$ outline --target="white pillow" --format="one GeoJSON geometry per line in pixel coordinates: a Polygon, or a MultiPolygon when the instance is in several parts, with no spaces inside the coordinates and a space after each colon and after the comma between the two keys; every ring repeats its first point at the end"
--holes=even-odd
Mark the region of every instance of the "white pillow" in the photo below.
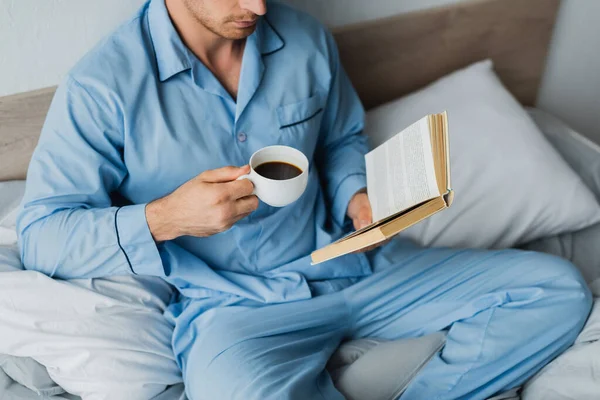
{"type": "Polygon", "coordinates": [[[0,182],[0,245],[11,245],[16,244],[17,238],[15,228],[18,208],[25,190],[25,181],[21,180],[13,181],[0,182]]]}
{"type": "Polygon", "coordinates": [[[600,207],[590,191],[545,138],[522,107],[503,86],[493,71],[492,62],[487,60],[455,72],[419,91],[372,110],[367,115],[366,133],[370,136],[372,146],[376,146],[428,113],[448,111],[450,143],[452,185],[455,192],[455,200],[452,207],[406,230],[403,235],[427,246],[473,247],[480,248],[505,248],[547,236],[581,229],[600,221],[600,207]]]}

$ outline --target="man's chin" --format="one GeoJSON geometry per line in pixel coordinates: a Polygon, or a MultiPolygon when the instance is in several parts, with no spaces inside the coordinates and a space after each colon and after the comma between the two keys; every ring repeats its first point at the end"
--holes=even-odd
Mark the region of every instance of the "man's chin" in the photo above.
{"type": "Polygon", "coordinates": [[[253,34],[256,29],[256,25],[255,25],[248,27],[244,28],[240,28],[228,29],[227,32],[222,32],[221,36],[227,39],[234,40],[239,40],[244,39],[253,34]]]}

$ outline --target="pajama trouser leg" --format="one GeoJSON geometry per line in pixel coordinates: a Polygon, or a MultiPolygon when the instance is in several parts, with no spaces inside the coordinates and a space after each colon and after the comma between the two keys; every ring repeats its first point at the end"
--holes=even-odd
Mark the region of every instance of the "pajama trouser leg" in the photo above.
{"type": "Polygon", "coordinates": [[[484,399],[499,391],[519,385],[572,344],[587,318],[591,305],[591,295],[579,272],[568,261],[546,254],[513,250],[491,251],[443,249],[424,249],[393,242],[373,258],[375,274],[343,291],[354,319],[351,328],[354,338],[377,337],[392,339],[417,336],[448,329],[447,341],[443,350],[426,365],[402,396],[402,400],[469,399],[484,399]]]}
{"type": "Polygon", "coordinates": [[[572,343],[584,323],[591,306],[590,294],[578,271],[568,262],[549,255],[514,250],[490,251],[443,249],[421,249],[396,240],[385,247],[373,257],[374,274],[340,292],[286,304],[262,305],[248,302],[230,306],[207,309],[196,308],[193,301],[188,304],[176,321],[174,349],[182,367],[188,395],[191,400],[208,399],[301,399],[341,399],[325,369],[327,361],[343,339],[371,337],[394,339],[417,336],[448,329],[447,342],[443,350],[426,365],[402,396],[402,400],[469,399],[484,399],[501,390],[519,385],[572,343]]]}
{"type": "Polygon", "coordinates": [[[231,306],[214,308],[195,316],[194,303],[189,303],[178,318],[175,331],[174,350],[180,361],[187,394],[190,400],[228,400],[232,399],[249,400],[291,399],[298,400],[344,400],[343,396],[336,390],[325,368],[327,361],[347,334],[347,323],[350,319],[342,297],[338,295],[318,297],[308,300],[265,306],[231,306]]]}

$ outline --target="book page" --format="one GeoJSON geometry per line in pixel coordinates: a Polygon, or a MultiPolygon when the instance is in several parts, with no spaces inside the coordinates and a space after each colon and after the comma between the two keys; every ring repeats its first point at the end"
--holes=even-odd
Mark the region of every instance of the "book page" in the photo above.
{"type": "Polygon", "coordinates": [[[391,138],[380,146],[365,155],[367,174],[367,188],[373,214],[373,221],[375,222],[411,207],[417,204],[440,195],[436,179],[428,119],[425,117],[391,138]]]}

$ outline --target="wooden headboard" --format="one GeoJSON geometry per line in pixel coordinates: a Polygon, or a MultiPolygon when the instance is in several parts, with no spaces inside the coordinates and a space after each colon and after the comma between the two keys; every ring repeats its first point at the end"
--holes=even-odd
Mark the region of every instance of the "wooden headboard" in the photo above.
{"type": "Polygon", "coordinates": [[[439,78],[457,69],[487,58],[493,60],[496,71],[505,85],[522,104],[530,106],[535,104],[560,0],[477,0],[462,2],[444,7],[401,15],[371,22],[345,27],[335,32],[342,61],[367,110],[418,89],[439,78]]]}
{"type": "MultiPolygon", "coordinates": [[[[535,103],[556,16],[561,0],[468,0],[443,7],[404,14],[370,22],[348,26],[334,31],[343,64],[367,109],[385,103],[417,89],[457,69],[487,58],[493,59],[498,74],[509,90],[526,106],[535,103]]],[[[0,180],[23,179],[55,88],[45,89],[0,98],[0,180]]]]}

